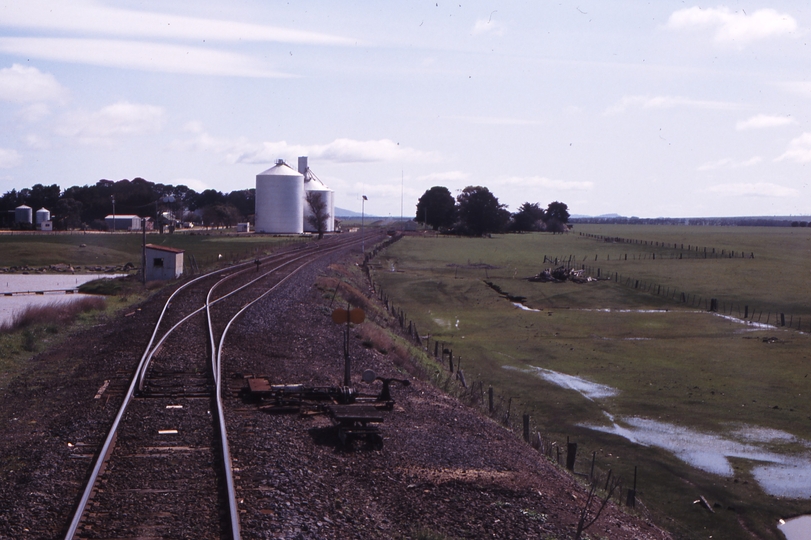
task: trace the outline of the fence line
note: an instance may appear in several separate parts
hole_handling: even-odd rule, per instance
[[[518,433],[518,425],[514,420],[518,415],[513,412],[513,398],[496,394],[492,385],[488,385],[486,399],[483,380],[468,382],[462,368],[462,358],[454,355],[452,343],[434,340],[432,353],[430,335],[420,336],[416,325],[402,308],[397,307],[374,280],[369,263],[380,251],[402,237],[396,235],[364,255],[363,270],[373,293],[394,319],[402,335],[411,341],[441,368],[431,377],[435,385],[447,392],[455,394],[464,402],[497,421],[514,433]],[[533,426],[529,412],[521,412],[520,437],[541,455],[559,466],[563,466],[562,459],[565,453],[565,467],[573,475],[587,478],[593,485],[606,476],[604,493],[609,494],[609,483],[611,479],[611,468],[605,475],[601,473],[596,458],[597,451],[592,451],[591,458],[578,468],[577,463],[578,443],[570,441],[568,435],[564,452],[562,445]],[[622,489],[616,490],[616,504],[635,507],[638,490],[636,486],[636,466],[634,466],[634,489],[629,488],[623,501]],[[452,384],[457,385],[454,393]]]

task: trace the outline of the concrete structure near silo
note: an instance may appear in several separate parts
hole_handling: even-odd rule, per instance
[[[33,224],[33,213],[32,208],[26,205],[21,205],[15,208],[15,222],[22,223]]]
[[[183,274],[184,258],[184,251],[179,249],[169,247],[150,244],[144,245],[145,257],[145,281],[169,280],[178,278]]]
[[[310,222],[310,217],[313,216],[313,211],[307,199],[307,195],[311,194],[319,201],[323,203],[328,216],[326,220],[326,226],[324,232],[334,232],[334,191],[330,190],[312,171],[308,166],[308,157],[298,157],[298,172],[304,176],[304,185],[305,197],[303,201],[303,206],[304,220],[303,227],[306,232],[317,232],[317,228]]]
[[[308,217],[313,215],[311,207],[307,200],[307,194],[312,193],[318,201],[323,202],[328,216],[324,232],[333,232],[335,228],[334,223],[334,193],[308,168],[307,157],[298,157],[298,171],[294,170],[281,159],[277,160],[276,165],[256,176],[255,209],[255,231],[262,233],[289,234],[300,234],[304,232],[317,232],[317,228],[309,222]]]
[[[35,217],[37,226],[41,225],[43,222],[50,221],[51,218],[50,211],[43,207],[36,212]]]
[[[255,198],[256,203],[255,222],[256,232],[290,234],[301,234],[303,230],[303,222],[304,176],[287,165],[283,160],[279,159],[275,166],[257,175]]]
[[[142,217],[135,215],[129,215],[124,214],[120,215],[109,215],[104,218],[109,231],[134,231],[141,230],[142,226],[141,223]],[[151,219],[146,217],[147,221],[147,229],[151,231]]]

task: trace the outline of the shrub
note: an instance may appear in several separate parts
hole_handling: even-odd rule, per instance
[[[27,307],[14,313],[10,322],[0,325],[0,332],[10,333],[21,329],[25,329],[35,325],[45,325],[57,327],[72,322],[82,313],[95,310],[103,310],[105,306],[105,299],[98,297],[87,297],[68,302],[52,302],[47,304]]]

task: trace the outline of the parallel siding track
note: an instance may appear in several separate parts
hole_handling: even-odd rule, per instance
[[[166,302],[103,446],[97,452],[93,468],[66,535],[67,540],[83,538],[127,539],[172,538],[240,538],[239,518],[221,397],[222,387],[220,376],[223,346],[230,326],[241,314],[307,265],[330,254],[351,249],[362,242],[358,235],[328,240],[261,259],[261,266],[245,263],[200,276],[181,285]],[[371,246],[373,239],[367,234],[366,243]]]

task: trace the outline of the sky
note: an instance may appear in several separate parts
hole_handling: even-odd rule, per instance
[[[811,5],[802,1],[706,4],[660,0],[484,1],[323,2],[102,0],[6,0],[0,8],[0,193],[37,184],[69,186],[140,177],[149,181],[226,192],[255,187],[255,177],[281,158],[295,168],[298,156],[308,156],[312,171],[335,192],[335,206],[360,211],[373,215],[414,217],[416,201],[431,186],[446,186],[454,195],[469,185],[484,185],[513,212],[524,202],[565,202],[572,214],[665,217],[811,214],[809,171],[811,167]]]

